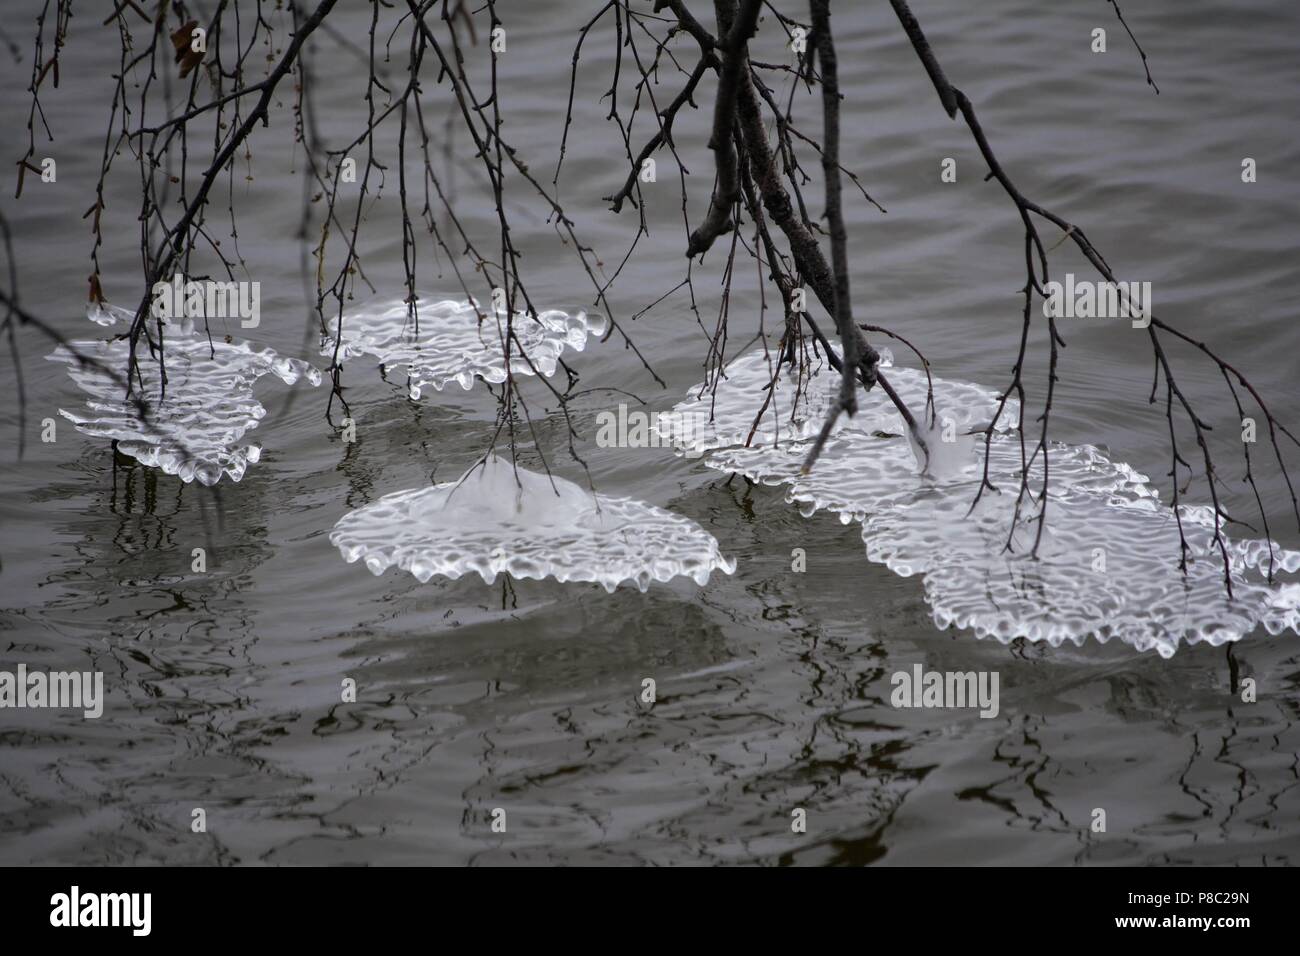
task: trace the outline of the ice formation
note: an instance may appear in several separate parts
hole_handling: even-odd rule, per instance
[[[303,376],[314,386],[320,383],[320,372],[308,363],[279,355],[269,348],[257,350],[249,342],[211,339],[188,320],[164,321],[166,392],[160,399],[161,367],[142,336],[137,349],[139,377],[134,379],[133,394],[144,400],[149,411],[143,421],[135,401],[126,397],[124,386],[130,351],[128,339],[72,342],[73,349],[103,366],[83,365],[68,347],[60,346],[46,358],[66,365],[73,380],[89,395],[86,414],[59,409],[84,434],[116,441],[118,451],[187,481],[212,486],[224,475],[239,482],[248,464],[258,462],[261,450],[257,445],[239,443],[247,430],[257,427],[266,410],[253,396],[253,384],[261,375],[272,374],[291,385]],[[87,317],[101,326],[128,325],[134,314],[121,308],[91,304]],[[120,378],[112,378],[104,369],[115,370]]]
[[[612,593],[621,582],[631,581],[643,592],[652,580],[662,582],[684,575],[703,586],[714,569],[733,574],[736,562],[722,555],[717,541],[690,519],[633,499],[594,494],[565,479],[536,474],[491,456],[457,481],[392,493],[341,518],[329,537],[349,563],[362,559],[375,576],[394,565],[426,583],[434,574],[454,579],[475,571],[490,585],[501,571],[519,579],[552,577],[561,582],[595,582]]]
[[[419,399],[425,386],[440,391],[452,381],[469,391],[477,377],[494,384],[506,379],[505,348],[506,324],[503,317],[488,309],[481,315],[472,302],[445,300],[418,306],[418,324],[411,318],[405,301],[357,311],[345,315],[338,361],[367,354],[389,369],[406,368],[410,398]],[[515,316],[512,325],[515,340],[510,343],[510,369],[516,375],[552,375],[565,348],[582,352],[589,336],[602,336],[606,326],[603,316],[548,310],[539,313],[536,319],[521,313]],[[337,325],[321,341],[321,354],[333,356],[336,347]]]
[[[777,354],[759,349],[748,352],[725,366],[716,395],[711,387],[702,384],[691,390],[692,398],[674,406],[673,414],[659,416],[659,433],[681,453],[693,453],[739,445],[762,447],[810,439],[818,434],[830,406],[838,399],[840,373],[815,359],[800,382],[786,365],[772,390],[772,397],[755,428],[755,419],[772,381]],[[881,349],[881,366],[888,369],[890,383],[923,425],[960,434],[986,426],[997,410],[997,394],[978,386],[933,378],[935,404],[932,422],[926,419],[927,380],[924,371],[892,366],[893,354]],[[859,411],[852,419],[842,415],[836,424],[836,434],[847,429],[871,434],[882,432],[898,436],[906,431],[903,419],[880,388],[859,394]],[[1014,427],[1018,413],[1015,400],[1009,400],[998,421],[999,431]],[[679,423],[708,422],[687,430]]]
[[[904,576],[919,575],[937,627],[957,626],[1005,643],[1017,637],[1057,645],[1115,638],[1139,650],[1172,656],[1181,642],[1220,645],[1262,627],[1271,634],[1300,629],[1300,553],[1273,545],[1275,582],[1268,583],[1269,543],[1260,539],[1227,542],[1234,597],[1226,595],[1221,554],[1213,539],[1213,511],[1188,505],[1179,509],[1189,549],[1187,575],[1178,568],[1180,549],[1177,517],[1142,475],[1091,446],[1053,445],[1050,450],[1050,489],[1046,525],[1037,558],[1030,557],[1037,525],[1022,522],[1006,551],[1019,483],[1022,450],[1015,434],[996,434],[990,444],[989,474],[1000,493],[986,492],[971,512],[984,460],[984,440],[963,434],[963,425],[990,420],[997,395],[975,386],[935,381],[935,405],[959,424],[946,444],[937,426],[927,440],[943,459],[943,467],[922,477],[910,440],[894,436],[902,423],[880,427],[886,406],[866,402],[857,420],[839,427],[809,475],[800,474],[817,418],[789,421],[789,402],[779,429],[783,442],[773,445],[774,426],[742,447],[762,395],[755,396],[752,374],[724,379],[712,400],[719,424],[707,466],[782,488],[806,517],[821,509],[837,513],[843,523],[860,521],[867,557]],[[924,401],[924,375],[892,368],[890,378],[912,404],[918,375]],[[1031,488],[1042,487],[1041,456],[1031,470]],[[824,406],[820,388],[808,403],[810,412]],[[759,363],[750,357],[735,364],[747,371]],[[1014,423],[1013,408],[998,426]]]

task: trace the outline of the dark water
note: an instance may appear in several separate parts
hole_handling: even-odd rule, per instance
[[[105,671],[108,700],[101,720],[55,711],[4,710],[0,731],[0,862],[232,863],[1289,863],[1300,853],[1300,643],[1251,635],[1234,649],[1186,647],[1169,661],[1118,646],[1008,647],[933,628],[919,584],[865,561],[858,531],[823,515],[806,521],[772,489],[749,488],[658,449],[597,449],[592,424],[608,393],[575,404],[596,486],[669,507],[704,524],[741,563],[736,576],[607,594],[596,586],[377,578],[341,561],[326,532],[342,514],[385,493],[457,475],[482,448],[494,406],[481,389],[411,401],[359,362],[346,369],[360,442],[345,447],[322,415],[326,392],[261,383],[263,461],[217,494],[114,458],[61,420],[56,444],[39,443],[39,420],[80,401],[60,368],[39,360],[48,347],[30,332],[21,339],[28,406],[27,455],[17,461],[17,406],[5,402],[0,593],[0,665]],[[1106,3],[913,3],[952,79],[970,95],[1001,158],[1024,191],[1086,227],[1122,277],[1152,281],[1158,313],[1224,350],[1294,426],[1300,130],[1300,7],[1284,2],[1128,4],[1162,93],[1146,88],[1139,60]],[[889,214],[854,201],[848,210],[857,312],[920,343],[942,376],[999,386],[1013,359],[1023,267],[1018,220],[961,126],[946,119],[887,4],[854,5],[835,16],[847,102],[843,155]],[[81,214],[92,201],[116,54],[94,15],[75,18],[61,90],[46,97],[60,176],[2,201],[15,231],[23,302],[70,334],[93,335],[82,314],[91,237]],[[1055,437],[1099,444],[1167,486],[1166,420],[1146,403],[1151,356],[1114,323],[1068,325]],[[300,194],[284,110],[254,143],[253,180],[237,182],[240,249],[264,292],[258,341],[308,359],[297,231]],[[569,54],[586,5],[500,3],[509,34],[501,64],[508,137],[550,178],[564,114]],[[608,34],[594,34],[583,64],[561,198],[610,271],[632,238],[634,212],[613,216],[599,203],[625,176],[617,131],[598,102],[613,63]],[[613,340],[575,359],[586,387],[629,387],[664,409],[701,378],[706,336],[679,295],[630,326],[667,388],[662,391]],[[624,321],[681,280],[685,261],[675,171],[663,157],[649,235],[614,288]],[[889,676],[920,662],[928,669],[1000,672],[1001,713],[893,709]],[[518,219],[534,296],[550,307],[586,307],[591,289],[533,203]],[[353,53],[326,37],[315,48],[323,128],[340,142],[362,122],[364,76]],[[140,294],[131,175],[107,197],[113,232],[103,253],[106,293],[121,302]],[[367,225],[365,270],[384,297],[402,294],[393,179]],[[1180,384],[1219,427],[1222,461],[1231,461],[1234,412],[1215,369],[1183,354]],[[697,217],[710,187],[704,111],[679,125]],[[580,479],[545,389],[525,384],[556,471]],[[31,3],[7,5],[4,27],[24,51],[2,67],[11,91],[28,82]],[[457,172],[457,210],[474,229],[491,228],[491,206],[467,163]],[[731,349],[758,331],[753,265],[731,298]],[[1271,523],[1295,547],[1282,478],[1272,468],[1260,477]],[[706,326],[717,313],[719,256],[695,273]],[[26,101],[9,95],[0,110],[14,153],[25,143]],[[428,254],[422,261],[427,288],[453,294],[455,278]],[[1249,510],[1236,463],[1224,467],[1229,510]],[[341,15],[344,34],[363,42],[368,12],[358,3]],[[1087,271],[1065,245],[1053,252],[1054,270]],[[1233,676],[1257,680],[1258,703],[1232,695]],[[647,676],[659,685],[653,710],[635,699]],[[209,548],[209,572],[190,572],[191,548]],[[958,183],[939,183],[941,158],[958,159]],[[1108,30],[1109,52],[1091,54],[1088,33]],[[338,703],[342,678],[357,680],[358,702]],[[791,833],[792,808],[808,810],[808,833]],[[794,547],[807,549],[808,573],[790,572]],[[1245,156],[1258,161],[1258,183],[1239,180]],[[1090,832],[1093,808],[1107,810],[1107,833]],[[508,833],[489,830],[496,807],[508,811]],[[195,807],[207,811],[207,834],[190,832]],[[805,128],[819,128],[816,100],[806,100]],[[661,103],[681,81],[664,72]]]

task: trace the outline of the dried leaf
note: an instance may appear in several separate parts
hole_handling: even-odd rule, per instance
[[[201,62],[205,56],[203,52],[188,51],[179,61],[181,63],[180,78],[185,79]]]
[[[189,52],[193,30],[198,26],[197,20],[191,19],[171,34],[170,38],[175,51],[175,62],[180,63],[187,52]]]

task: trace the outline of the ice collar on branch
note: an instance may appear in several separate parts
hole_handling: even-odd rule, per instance
[[[567,480],[529,472],[491,455],[457,481],[393,493],[342,517],[329,536],[349,563],[362,559],[376,576],[395,565],[425,583],[436,574],[454,579],[475,571],[489,584],[502,572],[519,579],[552,577],[561,582],[594,582],[611,592],[627,580],[644,592],[652,581],[664,582],[683,575],[704,586],[713,570],[734,574],[735,562],[722,554],[717,541],[692,520],[636,500],[592,493]]]
[[[695,455],[713,449],[748,444],[751,448],[778,445],[814,438],[824,423],[829,407],[839,400],[840,373],[814,356],[801,371],[784,364],[764,408],[779,353],[760,349],[751,350],[730,362],[719,374],[717,389],[709,382],[690,389],[691,398],[674,406],[673,414],[660,416],[657,427],[662,437],[681,453]],[[880,367],[890,367],[890,380],[904,402],[918,416],[918,424],[941,435],[946,431],[959,436],[986,425],[993,418],[998,402],[996,393],[976,385],[933,378],[935,406],[932,424],[926,412],[927,380],[924,371],[893,367],[893,355],[886,349],[880,349]],[[869,434],[903,435],[908,431],[896,408],[879,388],[858,395],[859,411],[854,417],[840,416],[833,434],[849,429]],[[1016,401],[1010,399],[999,420],[998,431],[1014,428],[1018,414]]]
[[[362,355],[371,356],[388,369],[406,368],[410,398],[418,400],[426,386],[440,391],[452,381],[469,391],[477,377],[494,384],[506,380],[507,343],[511,372],[517,375],[553,375],[563,350],[583,351],[589,336],[603,336],[606,326],[604,316],[549,310],[538,313],[537,318],[517,312],[510,326],[515,340],[507,341],[507,324],[503,310],[479,309],[470,301],[444,300],[420,305],[414,319],[405,301],[350,311],[344,316],[339,361]],[[322,338],[321,354],[334,355],[338,326],[336,320],[330,334]]]
[[[963,435],[964,425],[990,420],[997,397],[976,386],[935,380],[937,449],[943,467],[919,477],[915,450],[905,438],[878,436],[878,406],[866,401],[856,419],[832,435],[811,474],[801,475],[807,437],[821,421],[816,409],[790,427],[783,443],[773,448],[769,429],[747,449],[743,443],[763,394],[753,388],[756,375],[732,375],[719,386],[715,406],[727,414],[718,434],[733,440],[704,460],[707,466],[781,488],[806,517],[821,509],[838,513],[842,522],[860,521],[867,557],[904,576],[919,575],[937,627],[959,626],[1006,643],[1019,636],[1055,646],[1113,639],[1169,658],[1182,642],[1217,645],[1239,639],[1259,627],[1271,634],[1300,629],[1300,553],[1273,544],[1275,582],[1268,583],[1269,543],[1261,539],[1227,542],[1234,597],[1228,599],[1210,508],[1182,507],[1180,512],[1189,550],[1186,576],[1179,568],[1180,542],[1175,513],[1140,474],[1092,446],[1051,445],[1050,486],[1046,526],[1037,559],[1030,557],[1037,528],[1034,503],[1024,502],[1010,551],[1006,549],[1020,483],[1021,447],[1014,434],[995,434],[989,449],[989,478],[1001,493],[986,492],[969,515],[983,469],[984,436]],[[1031,469],[1030,486],[1036,494],[1042,483],[1042,456]],[[916,381],[897,368],[890,375],[900,387],[916,388]],[[960,424],[942,441],[944,419]],[[1003,424],[1013,424],[1017,411],[1003,410]],[[896,422],[879,429],[894,434],[902,430]],[[924,403],[924,374],[918,373]]]
[[[57,348],[47,359],[66,365],[70,376],[89,396],[86,413],[59,410],[85,435],[117,441],[117,451],[185,480],[213,486],[224,475],[239,482],[248,464],[260,460],[260,447],[239,442],[265,416],[265,409],[253,396],[253,383],[268,373],[291,385],[301,377],[318,386],[321,372],[307,363],[279,355],[269,348],[258,350],[248,342],[211,339],[187,319],[164,322],[165,397],[161,397],[161,368],[142,336],[137,348],[138,377],[134,376],[132,394],[145,402],[148,414],[143,419],[136,401],[124,395],[130,350],[128,339],[77,341]],[[91,304],[87,317],[101,326],[129,326],[134,314],[116,306]],[[77,353],[101,366],[82,364]]]

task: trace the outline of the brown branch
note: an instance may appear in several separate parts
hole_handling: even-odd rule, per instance
[[[738,91],[743,77],[748,82],[747,45],[756,28],[762,0],[742,0],[732,22],[726,22],[730,14],[727,0],[716,0],[720,27],[727,28],[725,40],[720,44],[723,60],[714,109],[712,132],[708,144],[715,157],[717,180],[705,219],[690,236],[686,254],[690,259],[708,250],[716,239],[733,228],[732,210],[741,195],[736,148],[732,133]]]
[[[829,410],[823,425],[802,466],[804,475],[811,470],[841,413],[853,416],[857,411],[855,371],[860,364],[859,347],[860,332],[853,324],[839,164],[839,145],[840,129],[838,69],[830,23],[829,0],[811,0],[810,7],[816,52],[822,75],[823,137],[824,144],[821,153],[824,180],[826,215],[830,231],[831,257],[834,277],[832,314],[840,337],[844,365],[839,398]]]

